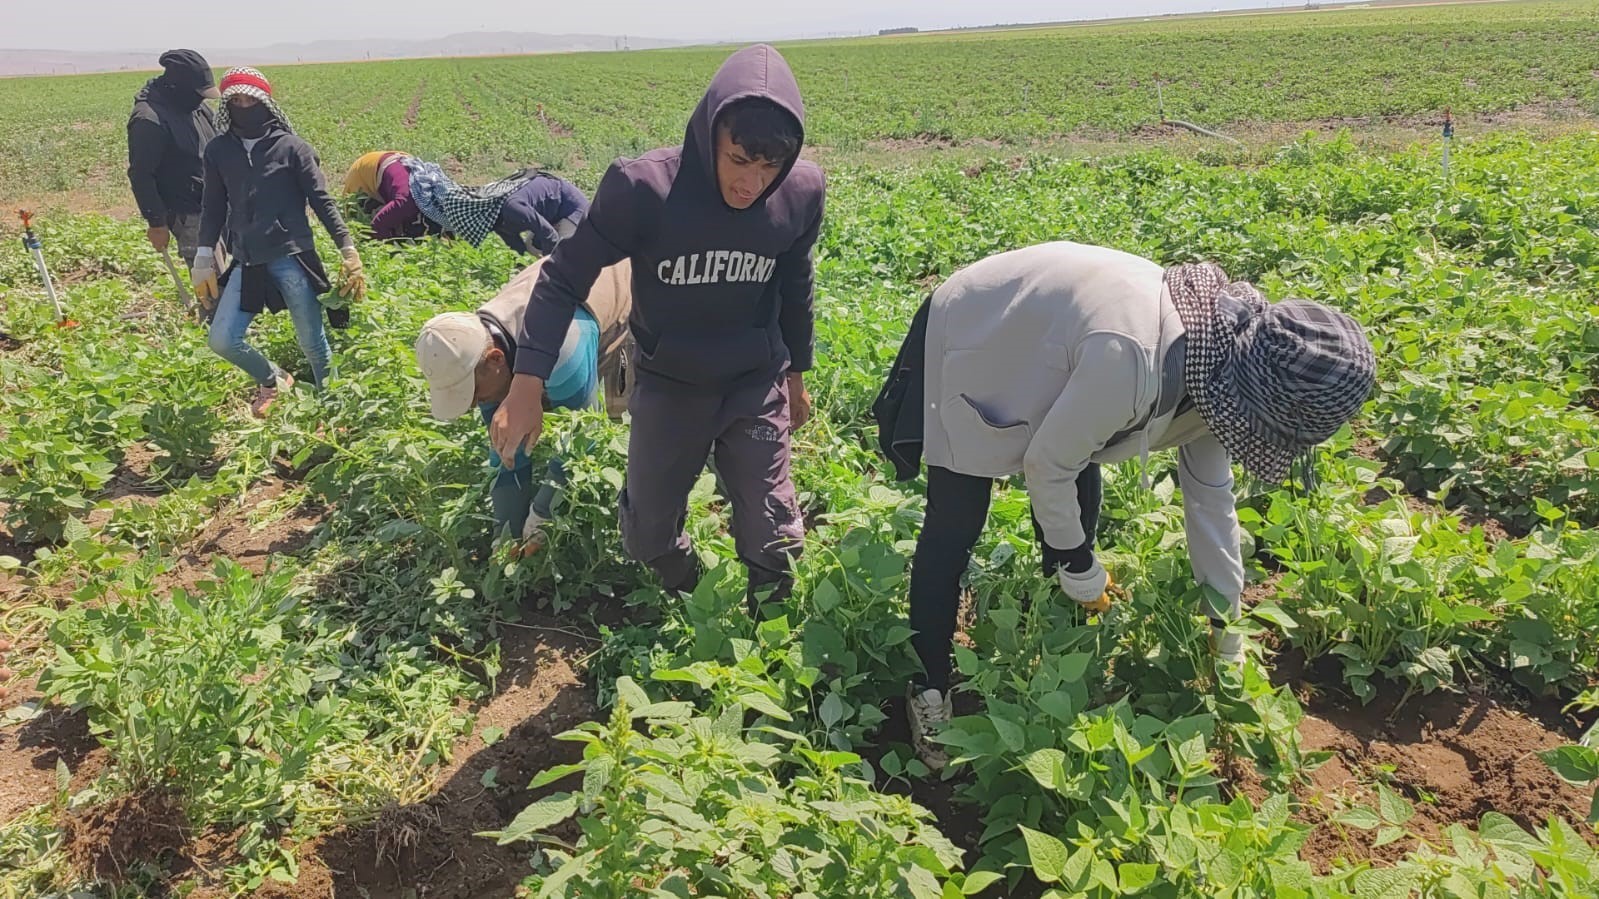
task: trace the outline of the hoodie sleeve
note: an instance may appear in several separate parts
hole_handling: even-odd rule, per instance
[[[161,195],[156,176],[156,170],[163,158],[167,137],[161,125],[151,117],[135,112],[129,120],[127,128],[128,146],[128,176],[131,188],[141,215],[151,227],[167,227],[168,209]]]
[[[495,230],[514,251],[527,253],[529,248],[521,236],[526,231],[530,236],[531,249],[542,255],[549,255],[560,241],[553,226],[539,211],[531,189],[537,182],[531,182],[525,188],[506,198],[497,221]]]
[[[222,230],[227,218],[229,201],[227,188],[216,159],[215,146],[220,143],[214,139],[202,154],[204,183],[202,197],[202,208],[198,244],[200,248],[215,247],[219,242]]]
[[[1229,455],[1213,435],[1207,432],[1202,438],[1179,447],[1179,482],[1183,493],[1184,525],[1192,567],[1197,581],[1214,589],[1229,601],[1233,618],[1239,615],[1245,574],[1241,548],[1241,533],[1238,521]]]
[[[1083,532],[1076,480],[1094,454],[1104,448],[1111,439],[1135,420],[1141,365],[1138,348],[1125,337],[1102,333],[1086,337],[1079,346],[1067,383],[1029,442],[1023,461],[1024,480],[1047,546],[1067,551],[1084,545],[1090,537]]]
[[[315,153],[308,144],[301,141],[297,148],[298,164],[297,175],[301,189],[308,203],[332,238],[336,246],[341,249],[355,245],[353,239],[338,210],[336,203],[327,187],[326,181]]]
[[[783,340],[789,352],[791,372],[804,372],[812,369],[814,361],[814,249],[823,219],[826,195],[819,195],[813,219],[791,249],[779,256],[777,263],[777,275],[779,282],[779,323]]]
[[[604,268],[634,254],[653,217],[653,207],[642,200],[645,191],[632,182],[621,163],[614,163],[603,177],[587,214],[573,235],[559,243],[543,265],[525,312],[523,336],[515,357],[515,372],[547,380],[550,375],[576,310],[583,302]]]

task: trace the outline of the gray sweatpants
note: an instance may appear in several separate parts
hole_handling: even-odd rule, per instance
[[[804,532],[790,471],[790,422],[786,374],[774,381],[726,394],[684,393],[645,374],[637,379],[629,406],[632,417],[626,478],[620,498],[620,526],[625,548],[631,557],[650,566],[669,589],[692,590],[699,568],[684,526],[689,495],[711,452],[733,513],[732,528],[738,555],[749,570],[751,589],[786,583],[790,563],[802,550]]]

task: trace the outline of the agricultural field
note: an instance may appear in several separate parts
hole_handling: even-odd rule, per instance
[[[1161,100],[1168,116],[1211,127],[1235,126],[1247,133],[1265,123],[1311,124],[1346,119],[1364,134],[1377,125],[1436,133],[1446,105],[1463,117],[1504,118],[1507,113],[1557,122],[1590,114],[1599,102],[1599,5],[1590,0],[1561,0],[1261,16],[796,44],[784,49],[806,91],[809,143],[823,155],[871,156],[917,148],[1070,146],[1170,136],[1158,126]],[[373,147],[398,147],[475,177],[498,177],[509,167],[535,163],[592,182],[613,158],[681,140],[684,116],[729,48],[715,47],[639,53],[406,61],[279,67],[268,75],[293,121],[335,169]],[[0,207],[54,200],[75,209],[126,208],[124,131],[130,98],[147,73],[0,80]]]
[[[137,224],[82,208],[128,202],[117,172],[126,102],[140,75],[0,81],[0,198],[55,210],[37,226],[77,327],[59,329],[12,231],[0,253],[0,897],[70,896],[1077,897],[1591,897],[1599,894],[1599,324],[1598,3],[1584,1],[1266,16],[792,46],[831,188],[818,261],[817,415],[796,437],[795,473],[810,532],[786,619],[754,626],[714,478],[695,488],[689,524],[709,573],[688,601],[670,598],[622,554],[614,517],[627,429],[598,415],[554,415],[540,453],[564,446],[571,475],[547,547],[526,560],[490,544],[482,424],[432,422],[410,346],[421,323],[441,309],[472,309],[514,273],[519,260],[497,243],[362,244],[373,293],[333,338],[338,375],[325,392],[291,391],[263,422],[249,417],[247,378],[211,354]],[[1133,465],[1107,471],[1103,556],[1129,597],[1091,623],[1041,575],[1024,490],[1001,488],[967,580],[949,771],[931,775],[909,748],[902,697],[915,667],[905,606],[908,561],[924,507],[919,484],[892,481],[867,410],[915,308],[941,277],[995,252],[1057,238],[1112,245],[1165,263],[1212,259],[1273,297],[1312,296],[1364,322],[1380,355],[1379,387],[1361,417],[1319,455],[1316,490],[1239,482],[1248,567],[1246,664],[1218,667],[1207,650],[1206,597],[1188,571],[1174,457],[1155,456],[1147,491]],[[463,172],[536,159],[590,185],[609,156],[672,140],[723,49],[539,58],[378,63],[271,70],[289,112],[334,172],[376,144],[452,160]],[[1480,116],[1454,145],[1447,174],[1435,130],[1409,148],[1371,147],[1323,121],[1432,116],[1445,106]],[[1247,146],[1163,147],[1144,77],[1159,67],[1169,115],[1261,136]],[[289,368],[301,360],[288,321],[268,315],[256,327],[266,353]],[[1062,153],[1056,141],[1093,128],[1125,144],[1106,154]],[[1319,131],[1272,143],[1262,138],[1281,124]],[[965,146],[959,158],[919,152],[929,142]]]

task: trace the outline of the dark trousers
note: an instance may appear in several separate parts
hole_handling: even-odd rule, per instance
[[[994,479],[960,474],[940,467],[928,466],[926,514],[913,559],[910,584],[910,622],[915,634],[912,642],[926,673],[919,687],[947,690],[950,675],[952,643],[960,599],[960,581],[986,520]],[[1086,538],[1084,545],[1065,552],[1048,547],[1035,514],[1033,520],[1035,536],[1043,550],[1046,574],[1053,574],[1057,565],[1066,564],[1069,557],[1083,555],[1091,550],[1103,493],[1100,466],[1091,463],[1077,478],[1082,527]]]
[[[620,527],[628,556],[651,567],[669,590],[693,590],[700,570],[685,528],[688,496],[712,453],[723,490],[732,507],[732,529],[738,554],[749,571],[752,612],[759,593],[779,602],[788,594],[790,562],[801,553],[804,531],[790,470],[790,422],[786,375],[779,375],[775,381],[725,394],[686,394],[643,377],[636,381],[630,403],[632,417],[627,472],[620,500]]]

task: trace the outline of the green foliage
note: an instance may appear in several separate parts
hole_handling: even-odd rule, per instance
[[[907,800],[874,791],[857,773],[862,759],[853,753],[812,749],[805,741],[769,728],[746,730],[744,704],[712,705],[700,714],[687,702],[653,701],[642,688],[626,678],[619,681],[609,724],[590,723],[561,737],[583,744],[583,761],[542,772],[531,784],[537,788],[582,775],[581,791],[553,793],[527,807],[504,831],[486,835],[504,843],[541,840],[548,873],[531,878],[538,895],[596,897],[722,895],[940,897],[960,864],[959,852],[930,825],[927,812]],[[572,846],[547,834],[576,813],[582,837]]]
[[[90,639],[76,653],[66,650],[40,681],[44,694],[70,707],[90,710],[90,730],[108,748],[132,790],[171,786],[180,791],[202,822],[240,823],[240,816],[262,810],[276,814],[284,798],[283,785],[302,777],[328,729],[335,705],[323,686],[336,674],[336,648],[313,635],[285,635],[282,622],[300,600],[290,591],[287,571],[258,581],[232,563],[218,562],[217,581],[203,582],[194,595],[179,589],[164,601],[123,602],[106,608],[84,608],[58,622],[51,637],[60,647],[75,646],[83,634]]]

